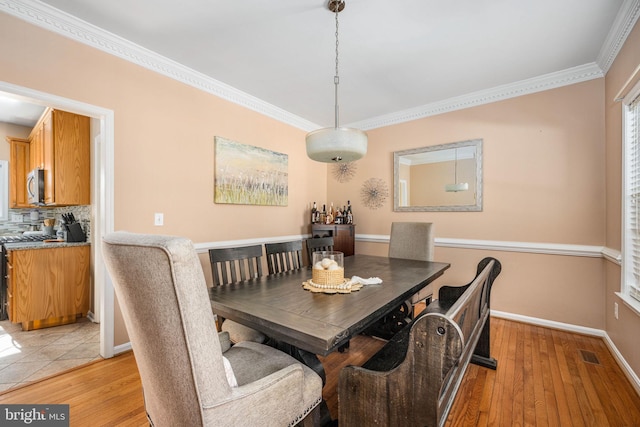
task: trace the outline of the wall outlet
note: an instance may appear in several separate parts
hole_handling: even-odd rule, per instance
[[[614,302],[614,315],[615,319],[618,319],[619,317],[618,307],[618,303],[616,302]]]
[[[163,224],[163,213],[155,213],[154,216],[154,225],[157,226],[162,226]]]
[[[22,214],[18,214],[12,213],[11,216],[11,222],[18,223],[22,223],[23,221],[23,216]]]

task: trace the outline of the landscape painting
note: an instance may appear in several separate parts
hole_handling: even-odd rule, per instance
[[[216,136],[214,140],[215,146],[215,160],[214,203],[226,204],[288,206],[288,155],[253,146],[243,144],[221,137]]]

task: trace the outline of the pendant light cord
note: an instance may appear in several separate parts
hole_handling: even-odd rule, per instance
[[[338,62],[339,50],[339,23],[338,16],[340,8],[339,9],[339,4],[336,4],[335,9],[335,21],[336,29],[335,33],[336,41],[336,58],[335,62],[336,66],[334,79],[335,91],[335,128],[337,129],[339,126],[339,116],[338,95],[339,75],[338,68],[339,60]]]
[[[455,153],[454,170],[454,184],[457,184],[457,164],[458,160],[457,155],[457,148],[455,148],[454,153]]]

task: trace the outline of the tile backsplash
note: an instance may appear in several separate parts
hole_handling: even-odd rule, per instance
[[[87,240],[90,240],[91,224],[91,205],[84,205],[82,206],[74,206],[51,208],[38,208],[14,209],[9,209],[9,221],[0,221],[0,235],[14,235],[23,233],[25,231],[38,230],[42,230],[44,219],[55,218],[54,234],[61,222],[62,214],[72,213],[81,225],[87,236]],[[35,213],[37,213],[37,221],[35,218]],[[34,214],[34,218],[32,221],[32,214]]]

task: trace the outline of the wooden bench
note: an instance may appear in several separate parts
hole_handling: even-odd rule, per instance
[[[347,366],[340,371],[338,390],[340,427],[359,426],[440,426],[444,424],[469,362],[495,369],[498,362],[490,357],[490,337],[489,304],[492,283],[501,271],[501,264],[495,258],[485,258],[478,265],[476,277],[467,285],[458,287],[444,286],[439,290],[439,298],[396,335],[378,352],[361,367]]]

